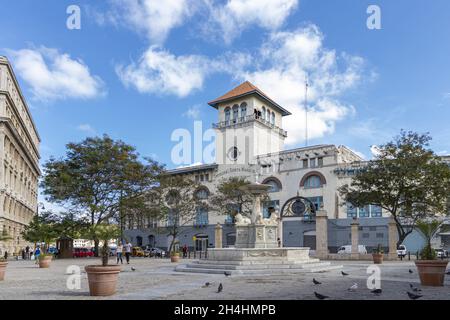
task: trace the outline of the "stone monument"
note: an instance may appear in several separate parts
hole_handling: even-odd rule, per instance
[[[255,183],[243,187],[254,196],[253,206],[251,218],[247,218],[238,213],[235,218],[236,222],[236,242],[234,247],[230,248],[214,248],[208,249],[207,259],[195,261],[186,265],[180,265],[176,267],[175,271],[185,272],[208,273],[221,273],[228,272],[232,274],[256,274],[260,273],[267,274],[306,272],[320,272],[343,267],[341,266],[333,266],[328,262],[322,262],[318,259],[310,258],[309,254],[310,248],[301,247],[295,248],[290,248],[278,247],[278,233],[280,220],[278,215],[274,210],[269,219],[264,219],[261,206],[261,197],[271,186]]]

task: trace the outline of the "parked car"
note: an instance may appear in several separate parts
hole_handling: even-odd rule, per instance
[[[151,248],[147,249],[149,253],[149,257],[160,257],[162,258],[167,256],[167,253],[163,250],[159,248]]]
[[[87,248],[74,248],[73,253],[73,257],[76,258],[81,258],[90,257],[94,256],[94,252],[91,249]]]
[[[397,249],[397,253],[398,257],[402,257],[404,258],[407,254],[407,249],[405,245],[399,245]]]
[[[340,254],[351,254],[352,252],[352,246],[350,245],[345,245],[347,246],[342,246],[339,248],[337,253]],[[365,245],[358,245],[358,253],[361,254],[367,254],[367,249]]]
[[[436,254],[438,258],[448,258],[449,255],[447,250],[441,249],[435,249]]]
[[[133,247],[132,250],[132,256],[135,257],[145,257],[146,255],[144,251],[141,247]]]

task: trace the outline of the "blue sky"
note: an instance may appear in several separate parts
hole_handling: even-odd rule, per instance
[[[391,1],[371,0],[230,0],[224,1],[202,0],[178,0],[164,1],[142,0],[74,1],[53,0],[31,1],[2,1],[2,11],[6,13],[0,21],[0,54],[9,56],[42,138],[41,152],[42,162],[50,157],[63,155],[66,142],[82,140],[86,136],[106,133],[134,145],[143,156],[152,156],[171,167],[175,167],[170,157],[174,144],[169,137],[176,128],[185,128],[192,131],[194,120],[201,120],[205,130],[217,121],[216,111],[206,104],[245,80],[251,81],[294,114],[284,120],[289,136],[287,148],[304,146],[302,105],[304,72],[308,72],[311,84],[310,109],[310,144],[332,143],[346,145],[370,158],[370,146],[386,142],[402,129],[431,133],[434,139],[431,147],[438,153],[450,155],[450,64],[450,1],[403,0]],[[373,3],[381,8],[381,30],[368,30],[366,8]],[[69,30],[66,26],[68,5],[78,5],[81,9],[81,30]]]

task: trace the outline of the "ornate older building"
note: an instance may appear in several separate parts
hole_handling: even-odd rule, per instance
[[[6,57],[0,56],[0,233],[5,229],[12,240],[0,242],[0,248],[3,254],[6,250],[9,255],[20,252],[27,244],[20,234],[30,222],[37,211],[38,179],[40,175],[39,162],[40,157],[39,150],[40,138],[28,107],[19,86],[11,65]]]
[[[333,254],[342,246],[351,244],[351,234],[350,225],[358,218],[360,244],[365,245],[369,251],[381,244],[384,248],[388,249],[388,231],[389,213],[379,207],[370,205],[360,208],[353,207],[341,198],[338,190],[342,185],[351,183],[353,177],[364,164],[364,159],[347,147],[327,144],[284,150],[284,141],[288,133],[283,128],[283,118],[290,115],[288,111],[271,99],[265,93],[249,82],[245,82],[226,94],[210,102],[209,105],[218,111],[218,123],[212,125],[216,132],[216,161],[212,164],[198,165],[170,170],[169,174],[188,176],[203,186],[198,191],[198,196],[206,200],[215,190],[222,180],[232,177],[245,177],[249,181],[272,185],[269,191],[270,200],[262,204],[264,218],[269,218],[269,207],[278,210],[283,216],[280,233],[282,244],[286,247],[309,247],[316,250],[316,222],[314,218],[293,214],[284,214],[283,209],[296,195],[305,198],[317,209],[323,209],[327,214],[328,248]],[[217,224],[222,225],[223,233],[222,246],[234,246],[236,232],[232,216],[224,216],[200,207],[197,211],[197,217],[190,225],[181,227],[182,232],[178,239],[181,245],[186,245],[193,249],[200,251],[215,245],[215,228]],[[170,240],[162,230],[170,222],[146,220],[141,217],[131,217],[125,234],[137,246],[147,245],[166,248]],[[405,243],[408,249],[414,251],[420,249],[421,239],[416,232],[408,238]]]

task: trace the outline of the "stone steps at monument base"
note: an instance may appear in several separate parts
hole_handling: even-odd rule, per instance
[[[249,260],[244,261],[226,260],[201,260],[195,261],[195,263],[209,265],[215,265],[213,264],[220,265],[258,265],[262,264],[263,265],[268,264],[281,265],[285,264],[289,265],[293,264],[297,264],[313,263],[320,262],[320,260],[315,258],[311,258],[307,260],[293,260],[293,261],[278,259],[256,260],[253,261]]]
[[[175,268],[175,271],[182,272],[217,274],[223,274],[224,272],[228,272],[232,275],[261,274],[267,274],[312,273],[325,272],[338,269],[342,269],[343,265],[333,265],[329,262],[316,262],[314,263],[292,264],[273,264],[244,266],[232,265],[218,265],[214,264],[210,265],[204,264],[193,263],[185,265],[180,265]]]
[[[285,263],[273,263],[267,262],[263,264],[250,264],[241,265],[225,264],[207,264],[196,262],[190,263],[185,266],[188,268],[197,268],[201,269],[204,268],[210,269],[231,270],[255,270],[276,268],[277,269],[294,269],[303,268],[301,269],[310,268],[315,268],[328,266],[332,264],[329,262],[324,262],[314,261],[312,262],[305,262],[301,263],[297,262]]]

